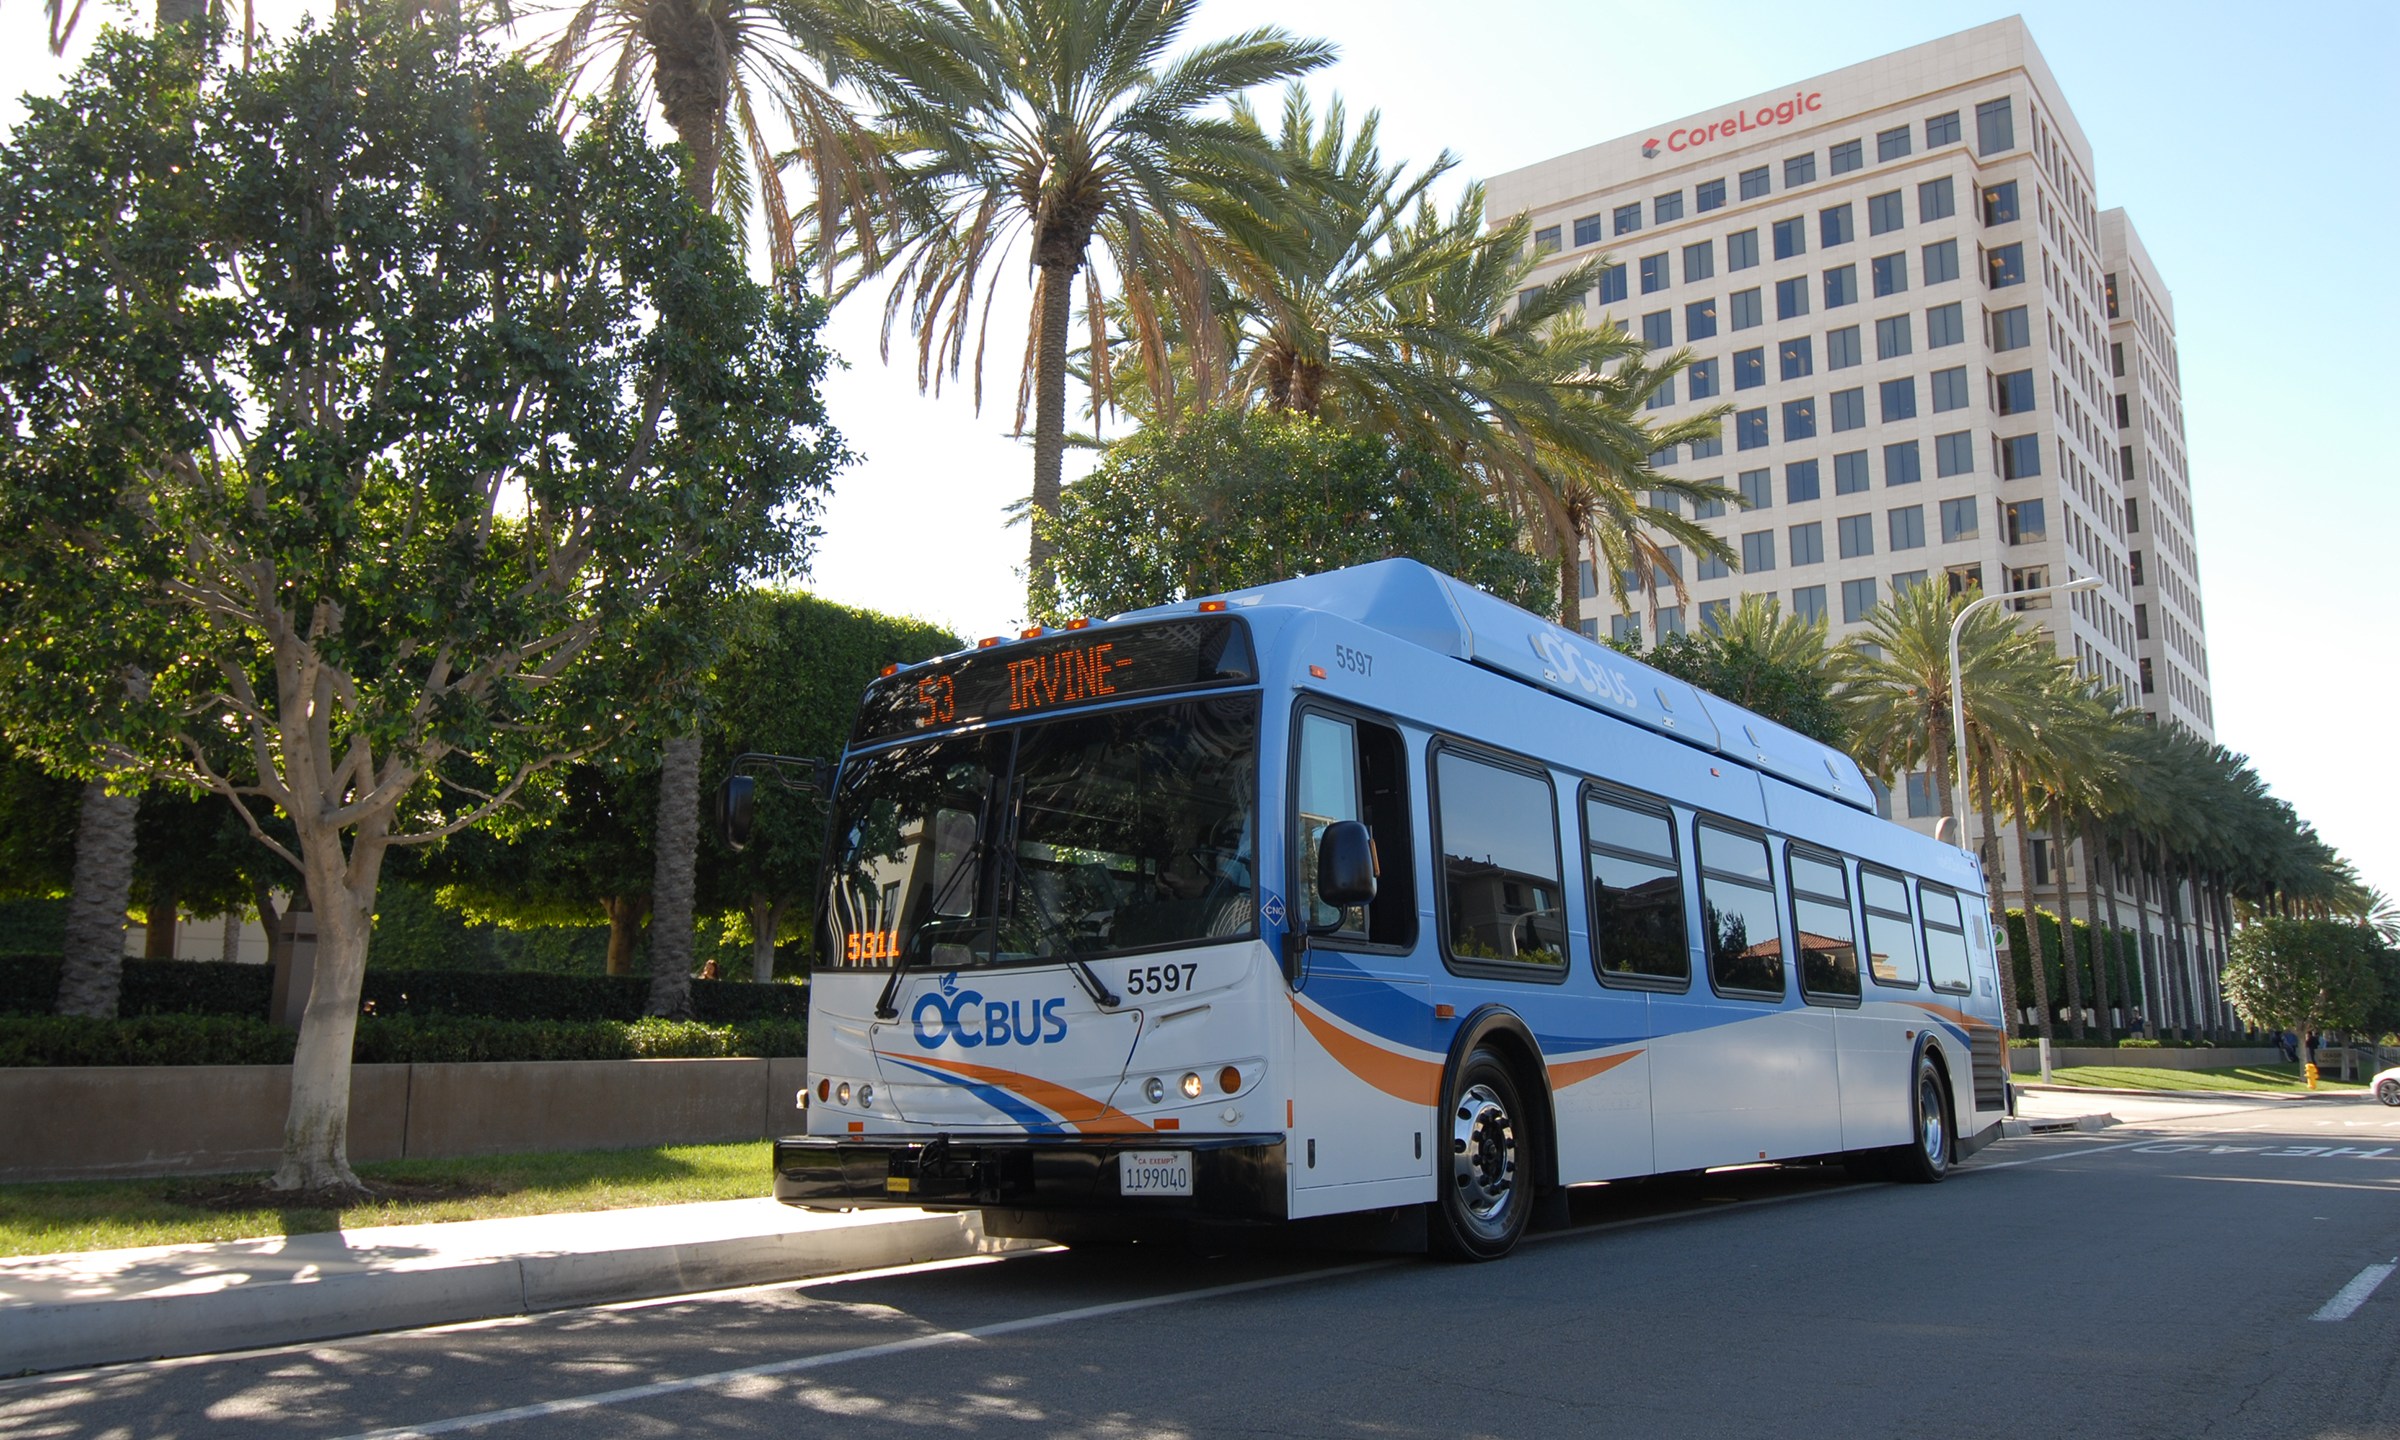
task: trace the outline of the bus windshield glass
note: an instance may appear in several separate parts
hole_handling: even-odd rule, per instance
[[[1241,695],[1066,716],[1003,730],[932,738],[851,760],[839,783],[820,964],[832,967],[926,966],[945,969],[1077,959],[1256,935],[1257,699]]]

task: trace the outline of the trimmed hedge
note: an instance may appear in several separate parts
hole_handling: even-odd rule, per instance
[[[774,1019],[726,1025],[658,1020],[512,1021],[473,1017],[361,1017],[353,1050],[353,1063],[423,1063],[801,1056],[805,1053],[805,1023]],[[297,1034],[260,1019],[209,1015],[155,1015],[116,1020],[50,1016],[0,1018],[0,1067],[65,1066],[289,1064]]]
[[[407,1016],[471,1016],[514,1021],[641,1020],[651,984],[648,976],[598,976],[527,972],[369,968],[362,989],[362,1016],[380,1018]],[[202,1014],[265,1018],[274,981],[269,966],[209,962],[128,959],[124,963],[119,1016]],[[691,984],[695,1017],[700,1021],[721,1025],[770,1020],[805,1021],[807,992],[800,985],[695,979]],[[55,1006],[61,962],[54,956],[0,956],[0,1014],[45,1015]]]
[[[2097,992],[2092,972],[2096,947],[2117,958],[2109,958],[2109,1004],[2120,1009],[2142,1006],[2142,973],[2133,931],[2120,928],[2111,932],[2104,923],[2097,932],[2081,917],[2072,926],[2084,1004],[2091,1005]],[[2035,908],[2053,1011],[2067,1004],[2066,957],[2061,945],[2058,918],[2050,910]],[[2026,942],[2025,911],[2011,907],[2005,913],[2018,1005],[2031,1006],[2034,1002],[2030,949]]]

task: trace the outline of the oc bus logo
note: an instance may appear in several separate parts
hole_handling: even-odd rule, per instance
[[[1063,1013],[1065,997],[1010,1001],[986,1000],[978,991],[960,990],[948,994],[931,990],[918,999],[910,1017],[916,1041],[923,1048],[936,1049],[949,1042],[964,1047],[1053,1044],[1065,1038],[1069,1027]]]

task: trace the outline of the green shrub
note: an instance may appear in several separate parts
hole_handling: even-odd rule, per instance
[[[805,1053],[805,1024],[784,1018],[721,1025],[645,1018],[634,1021],[499,1020],[481,1016],[361,1017],[353,1050],[354,1063],[432,1063],[799,1056]],[[0,1066],[285,1064],[291,1061],[297,1034],[259,1019],[208,1015],[155,1015],[118,1020],[50,1016],[0,1017]]]
[[[232,963],[127,959],[124,964],[119,1003],[119,1016],[174,1014],[242,1015],[267,1020],[272,1000],[273,972],[269,966]]]
[[[54,954],[0,954],[0,1015],[15,1014],[33,1015],[46,1014],[55,1009],[62,961]]]
[[[256,1018],[202,1015],[163,1015],[111,1020],[64,1016],[0,1017],[0,1067],[71,1066],[289,1064],[293,1055],[297,1034]]]

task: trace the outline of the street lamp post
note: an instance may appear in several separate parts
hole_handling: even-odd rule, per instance
[[[1954,725],[1954,839],[1961,849],[1973,852],[1967,838],[1967,788],[1966,726],[1960,643],[1966,621],[1978,608],[2005,600],[2016,600],[2098,588],[2103,583],[2098,577],[2087,577],[2063,583],[1982,597],[1961,608],[1953,622],[1949,636],[1950,694]],[[2052,1070],[2049,1044],[2046,1038],[2040,1042],[2040,1072],[2043,1083],[2050,1083]],[[2027,930],[2029,938],[2033,933],[2029,901]]]

